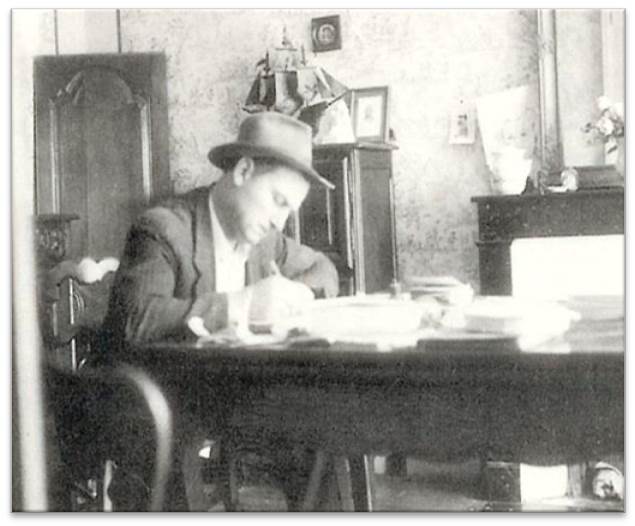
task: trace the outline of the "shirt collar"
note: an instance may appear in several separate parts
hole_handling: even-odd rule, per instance
[[[241,256],[245,259],[247,259],[251,247],[247,244],[240,244],[227,238],[215,210],[212,196],[214,192],[210,191],[208,200],[211,220],[212,231],[214,242],[214,250],[218,253],[234,253]]]

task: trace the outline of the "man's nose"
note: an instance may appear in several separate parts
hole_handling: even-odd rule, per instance
[[[281,211],[276,214],[272,217],[271,223],[272,227],[278,230],[278,231],[282,231],[284,227],[288,217],[288,211]]]

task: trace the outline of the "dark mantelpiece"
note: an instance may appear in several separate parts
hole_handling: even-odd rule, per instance
[[[512,293],[510,248],[512,241],[518,238],[564,236],[583,236],[618,234],[624,234],[624,188],[609,188],[611,189],[580,190],[576,192],[539,195],[524,195],[480,196],[474,197],[470,200],[477,204],[479,234],[477,244],[479,250],[480,294],[504,295]]]
[[[484,295],[507,295],[512,293],[511,264],[511,244],[515,239],[563,236],[587,236],[617,234],[624,234],[624,188],[616,188],[581,190],[574,192],[545,194],[480,196],[470,199],[477,205],[478,217],[478,237],[480,284],[480,293]],[[521,490],[518,465],[512,463],[488,462],[483,472],[483,478],[491,498],[502,501],[519,501]],[[568,465],[569,491],[572,496],[581,496],[583,465]]]

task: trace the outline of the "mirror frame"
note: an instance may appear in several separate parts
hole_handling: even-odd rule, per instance
[[[542,169],[548,172],[559,172],[565,167],[559,117],[556,25],[556,9],[537,9],[537,30],[539,77],[540,145],[540,154]],[[615,101],[624,100],[625,89],[624,82],[625,51],[624,10],[616,9],[601,9],[601,29],[602,33],[604,94]],[[592,168],[605,169],[608,164]]]
[[[539,79],[540,140],[540,154],[542,169],[550,172],[562,169],[563,163],[562,142],[561,144],[558,113],[557,74],[556,49],[555,9],[539,9],[537,15]]]

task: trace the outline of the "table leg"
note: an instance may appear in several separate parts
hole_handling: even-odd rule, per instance
[[[371,459],[368,455],[356,455],[349,458],[351,477],[353,502],[355,511],[372,511],[372,506],[374,489],[372,484],[373,480],[372,464]]]
[[[207,511],[208,505],[204,490],[204,483],[202,475],[203,462],[199,454],[201,448],[204,442],[203,435],[195,435],[190,440],[185,443],[182,453],[182,468],[189,511]]]
[[[219,477],[221,488],[222,499],[226,511],[237,511],[238,505],[238,487],[234,449],[228,435],[220,439],[219,472]]]
[[[407,459],[406,455],[399,453],[390,453],[386,458],[386,466],[385,471],[386,475],[400,477],[405,478],[407,475]]]
[[[301,511],[314,511],[316,510],[319,493],[327,462],[327,456],[325,452],[321,450],[316,452],[314,464],[310,475],[307,489],[301,507]]]
[[[103,504],[102,508],[104,512],[111,512],[114,510],[112,502],[108,494],[108,488],[112,480],[113,476],[114,465],[111,460],[106,460],[104,467],[104,471],[102,489],[102,500]]]
[[[353,497],[353,493],[350,467],[348,459],[343,456],[333,456],[333,465],[335,476],[338,497],[341,509],[340,511],[355,511],[355,503]]]

